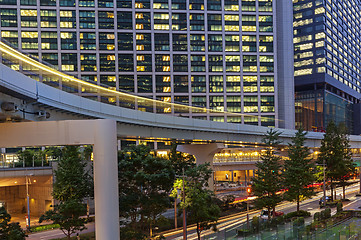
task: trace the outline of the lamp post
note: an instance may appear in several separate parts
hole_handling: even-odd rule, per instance
[[[30,203],[29,188],[29,184],[30,176],[34,175],[32,174],[27,174],[25,175],[26,179],[26,186],[27,202],[27,227],[30,231]]]
[[[246,203],[247,201],[247,229],[249,229],[249,224],[250,226],[249,221],[249,201],[256,199],[258,197],[253,196],[253,197],[248,196],[247,199]]]
[[[246,200],[247,204],[247,229],[249,229],[249,197],[251,192],[251,188],[247,187],[247,202]]]
[[[325,176],[325,171],[326,163],[325,165],[325,160],[323,157],[323,190],[324,196],[324,200],[323,204],[325,208],[326,206],[326,188],[325,183],[326,185]]]
[[[186,216],[186,210],[184,206],[183,209],[183,240],[187,240],[187,233]],[[182,170],[183,172],[182,179],[182,183],[183,199],[183,204],[185,204],[185,197],[184,180],[184,168]]]

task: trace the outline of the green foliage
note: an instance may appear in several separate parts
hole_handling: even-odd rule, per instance
[[[47,224],[49,225],[45,225],[39,226],[31,227],[31,232],[38,232],[45,231],[51,229],[59,228],[61,226],[58,224]]]
[[[76,200],[68,200],[54,206],[54,210],[47,211],[45,214],[40,217],[39,221],[40,223],[45,220],[49,220],[53,222],[53,224],[57,224],[60,226],[60,230],[66,235],[69,240],[72,233],[86,229],[85,224],[87,220],[79,217],[86,213],[86,206],[80,202]]]
[[[243,238],[248,236],[252,234],[252,230],[248,229],[239,229],[238,228],[237,233],[239,237],[243,237]]]
[[[285,217],[285,219],[289,219],[297,217],[307,217],[311,216],[311,213],[307,211],[301,210],[299,211],[291,212],[287,214],[283,217]]]
[[[195,161],[195,159],[193,155],[191,155],[184,153],[176,151],[177,145],[174,141],[171,146],[170,153],[169,151],[168,158],[172,165],[176,175],[182,175],[183,168],[185,172],[186,171],[191,168],[196,166]]]
[[[296,226],[300,226],[304,225],[305,222],[304,217],[300,217],[296,218],[293,222],[293,225]]]
[[[314,172],[314,174],[315,182],[319,183],[323,182],[323,166],[316,166]]]
[[[315,181],[312,169],[316,166],[312,163],[312,160],[309,156],[309,148],[304,146],[305,141],[307,132],[305,132],[300,128],[292,139],[292,143],[289,144],[288,153],[289,160],[284,162],[284,171],[282,175],[283,176],[284,186],[287,190],[284,195],[286,200],[292,201],[297,203],[297,211],[299,211],[300,201],[305,199],[310,198],[314,195],[314,187],[306,187]]]
[[[320,212],[316,212],[314,215],[314,221],[320,221],[321,220],[321,216]]]
[[[254,216],[252,219],[251,224],[252,224],[252,228],[254,232],[258,232],[260,229],[260,223],[259,218],[258,216]]]
[[[198,239],[200,240],[200,234],[201,230],[208,229],[215,225],[219,217],[220,211],[219,207],[214,203],[212,198],[214,197],[212,192],[206,189],[199,188],[195,187],[190,187],[187,192],[187,197],[185,205],[187,205],[186,209],[188,214],[188,219],[191,221],[196,223],[197,227]]]
[[[17,153],[18,159],[19,157],[20,162],[17,167],[19,167],[23,166],[23,162],[25,161],[25,166],[29,167],[34,165],[35,167],[44,165],[45,167],[49,164],[47,160],[47,157],[51,155],[52,159],[57,159],[61,156],[61,152],[60,148],[55,147],[51,147],[49,148],[44,149],[46,150],[34,149],[25,149],[24,151],[20,151]]]
[[[146,240],[147,238],[147,236],[143,233],[136,229],[134,229],[130,227],[124,227],[120,229],[120,239],[125,240]]]
[[[326,209],[320,212],[320,218],[318,219],[322,220],[325,220],[331,217],[331,210],[330,208],[326,208]]]
[[[324,210],[325,214],[324,215],[326,219],[331,217],[331,209],[329,208],[327,208]]]
[[[351,177],[350,173],[353,173],[355,170],[355,166],[352,160],[352,154],[350,148],[349,140],[347,136],[347,131],[345,125],[341,124],[337,126],[332,120],[328,125],[326,129],[326,133],[323,140],[321,142],[320,153],[318,156],[318,161],[321,163],[325,162],[326,166],[326,178],[331,181],[331,191],[334,187],[332,183],[339,182],[339,184],[345,183]],[[330,192],[333,194],[333,191]]]
[[[37,154],[37,151],[33,149],[26,149],[23,151],[19,151],[17,154],[17,156],[20,162],[25,162],[25,166],[28,167],[33,166],[33,162],[37,161],[38,159],[39,154]],[[42,150],[37,150],[40,151]]]
[[[85,198],[93,195],[93,180],[89,173],[85,171],[86,165],[77,146],[65,146],[62,151],[62,157],[59,162],[58,168],[55,172],[55,182],[53,186],[53,194],[54,198],[58,200],[63,202],[68,200],[72,200],[81,201]]]
[[[254,195],[258,197],[255,201],[257,207],[262,208],[267,208],[270,215],[272,209],[273,209],[280,203],[282,199],[280,195],[276,193],[282,189],[281,173],[281,166],[280,162],[281,158],[276,155],[276,149],[280,143],[279,139],[280,132],[270,129],[265,136],[263,140],[266,146],[266,150],[261,154],[261,161],[256,163],[257,170],[255,172],[255,177],[251,180],[253,180],[252,190]],[[269,215],[269,220],[271,217]]]
[[[216,226],[216,223],[219,217],[220,209],[217,203],[216,196],[215,198],[214,193],[207,189],[209,179],[212,175],[212,170],[208,162],[188,169],[185,173],[186,180],[184,181],[185,201],[180,203],[180,208],[183,209],[185,208],[187,212],[188,220],[197,224],[197,229],[198,239],[200,239],[200,234],[202,230],[209,229]],[[179,200],[183,195],[183,179],[177,179],[174,183],[172,192],[170,196],[175,197],[178,195]],[[177,191],[181,191],[179,195]]]
[[[0,240],[23,240],[27,237],[25,233],[21,228],[19,224],[20,223],[10,223],[11,218],[10,214],[8,214],[5,208],[1,206],[0,211]]]
[[[40,217],[39,222],[46,220],[51,220],[54,224],[58,224],[63,233],[70,239],[70,234],[86,229],[85,224],[86,220],[79,217],[86,214],[86,206],[82,202],[85,197],[93,196],[93,180],[89,173],[85,171],[86,165],[77,146],[67,146],[62,149],[60,161],[59,160],[58,168],[55,172],[55,182],[53,186],[53,195],[55,199],[59,200],[59,204],[54,206],[54,210],[47,211],[45,214]]]
[[[339,213],[343,211],[343,206],[342,202],[338,202],[336,206],[337,208],[337,213]]]
[[[118,164],[120,216],[131,219],[130,226],[135,230],[151,230],[154,225],[157,218],[160,214],[166,210],[170,203],[168,195],[172,187],[175,175],[170,161],[164,158],[158,157],[153,154],[147,146],[141,145],[137,146],[132,146],[129,150],[120,151],[118,155]]]

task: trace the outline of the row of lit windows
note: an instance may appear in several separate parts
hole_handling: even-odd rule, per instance
[[[256,35],[245,35],[241,36],[237,35],[214,35],[208,34],[208,50],[211,52],[239,52],[241,48],[243,52],[273,52],[273,35],[262,35],[258,36],[258,42]],[[77,47],[77,42],[80,42],[80,50],[96,50],[96,40],[98,37],[98,49],[103,50],[115,50],[116,34],[101,32],[97,34],[89,32],[83,32],[79,33],[79,40],[76,32],[60,32],[60,41],[61,45],[60,49],[70,49],[75,50]],[[154,46],[152,43],[152,34],[148,33],[135,35],[136,43],[135,50],[140,51],[151,51],[153,47],[155,51],[170,51],[171,43],[169,34],[154,34]],[[205,42],[206,36],[201,34],[193,34],[189,35],[183,34],[173,34],[173,51],[188,51],[188,47],[192,51],[200,51],[204,52],[206,44]],[[58,50],[58,32],[40,32],[42,49],[49,49]],[[118,33],[118,51],[133,51],[133,33]],[[20,35],[22,42],[29,42],[38,43],[39,32],[22,31]],[[14,45],[18,45],[18,37],[19,33],[16,31],[4,31],[0,32],[2,37]],[[188,39],[189,37],[190,45],[188,45]]]
[[[236,11],[240,10],[239,5],[241,3],[243,9],[255,9],[256,4],[256,0],[244,0],[240,1],[236,0],[229,1],[225,1],[223,6],[220,1],[208,0],[209,1],[199,0],[190,0],[188,9],[193,10],[204,10],[205,6],[207,6],[208,10],[221,10],[222,6],[226,11]],[[171,5],[169,7],[168,1],[161,1],[154,0],[152,6],[150,0],[136,0],[134,4],[134,8],[140,8],[169,9],[167,8],[176,9],[181,9],[185,10],[187,6],[185,1],[173,0],[171,1]],[[115,5],[112,0],[99,0],[97,2],[99,8],[133,8],[132,0],[117,0]],[[61,2],[60,1],[59,6],[71,7],[75,7],[77,2],[79,7],[95,7],[95,1],[85,0],[76,1],[74,0],[65,0]],[[272,11],[272,0],[259,0],[258,3],[259,9],[265,11]],[[57,6],[57,1],[53,0],[40,0],[40,6]],[[39,3],[35,0],[20,0],[20,5],[27,6],[35,6]],[[3,4],[12,5],[17,5],[17,0],[3,0]]]
[[[239,25],[240,15],[224,15],[225,23],[222,27],[222,15],[208,14],[208,30],[211,31],[234,31],[257,31],[257,26],[261,32],[273,32],[273,20],[272,16],[260,16],[246,15],[242,15],[242,25],[241,29]],[[189,27],[187,27],[187,22],[185,18],[185,12],[180,21],[179,14],[172,15],[172,24],[169,23],[169,14],[165,13],[154,13],[154,21],[152,24],[154,30],[187,30],[188,28],[192,31],[204,31],[204,14],[191,14],[190,17]],[[114,14],[111,12],[98,12],[98,27],[101,29],[114,28],[115,26],[119,29],[133,29],[132,16],[132,12],[118,12],[118,19],[116,24],[114,24]],[[38,27],[38,20],[36,16],[37,10],[21,10],[21,27]],[[56,28],[57,24],[56,11],[41,10],[40,26],[46,28]],[[1,27],[17,27],[17,23],[16,10],[1,9]],[[95,29],[95,13],[87,11],[80,11],[79,27],[83,29]],[[72,28],[76,26],[75,11],[60,11],[60,28]],[[151,30],[150,12],[145,18],[146,13],[136,13],[135,17],[136,19],[135,29],[140,30]],[[12,12],[12,16],[9,16],[8,12]]]

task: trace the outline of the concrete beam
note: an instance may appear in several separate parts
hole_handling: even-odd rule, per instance
[[[94,182],[95,206],[96,239],[120,239],[119,230],[119,205],[118,182],[116,124],[116,120],[70,120],[68,121],[30,122],[12,123],[6,123],[0,124],[0,147],[48,146],[55,145],[86,145],[84,144],[94,145]]]

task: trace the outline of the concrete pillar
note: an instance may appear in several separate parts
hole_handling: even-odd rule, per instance
[[[117,147],[116,132],[117,134],[116,123],[113,121],[109,121],[109,124],[104,124],[100,122],[95,129],[94,138],[94,185],[96,226],[96,239],[113,239],[115,240],[120,239],[119,224],[119,199],[118,182]]]
[[[234,182],[234,171],[233,170],[229,171],[231,172],[231,181]]]
[[[94,182],[95,204],[96,239],[105,240],[116,240],[120,239],[119,233],[119,207],[118,184],[117,149],[117,141],[116,136],[117,132],[115,120],[103,119],[97,120],[80,120],[58,121],[31,122],[11,123],[0,123],[0,147],[47,146],[56,145],[54,146],[69,145],[83,145],[94,144]]]
[[[220,143],[213,143],[209,144],[193,144],[181,145],[177,146],[177,151],[192,154],[196,159],[196,163],[197,165],[202,164],[209,162],[212,169],[213,169],[213,160],[214,154],[218,152],[222,149],[224,148],[224,144]],[[208,185],[209,183],[209,189],[213,191],[214,189],[214,184],[213,175],[209,180]]]

